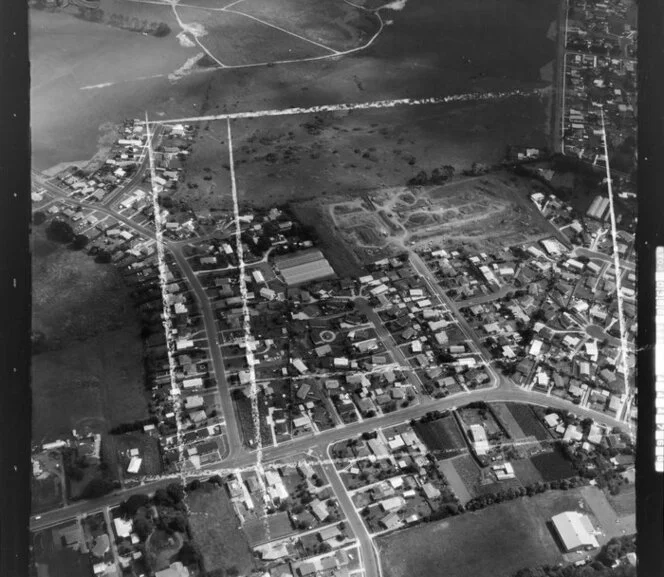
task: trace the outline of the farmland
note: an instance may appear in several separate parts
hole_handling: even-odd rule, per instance
[[[507,403],[506,405],[522,431],[527,436],[533,436],[539,441],[550,440],[550,436],[535,414],[530,406],[521,404]]]
[[[198,489],[189,492],[187,499],[187,504],[190,511],[189,521],[194,541],[201,550],[205,570],[209,572],[221,569],[225,571],[235,567],[240,574],[247,574],[253,567],[253,558],[246,538],[239,528],[239,523],[230,501],[224,489],[215,486],[204,482]]]
[[[417,433],[430,450],[435,454],[436,458],[441,459],[453,457],[467,450],[465,442],[456,422],[453,416],[449,416],[427,423],[418,423],[413,427]]]
[[[575,473],[571,465],[562,454],[560,450],[556,447],[553,451],[544,453],[531,457],[531,461],[540,474],[545,482],[572,477]]]
[[[530,498],[521,498],[487,508],[393,534],[378,540],[378,546],[381,553],[385,577],[404,577],[408,575],[432,575],[443,574],[450,577],[473,575],[477,577],[499,577],[511,575],[522,567],[563,562],[563,556],[547,524],[553,515],[568,510],[579,510],[580,504],[596,526],[600,525],[605,534],[599,537],[600,543],[604,543],[612,536],[620,533],[621,529],[607,509],[608,503],[602,492],[594,487],[584,487],[568,491],[552,491]]]
[[[544,0],[532,6],[515,0],[458,3],[442,6],[435,0],[408,2],[403,10],[380,11],[384,20],[391,20],[369,48],[346,56],[280,65],[210,71],[198,67],[172,84],[168,76],[202,51],[199,46],[182,46],[177,37],[180,27],[173,22],[170,7],[105,0],[102,8],[132,17],[165,21],[173,30],[166,38],[155,38],[79,20],[61,14],[32,11],[33,112],[33,138],[36,167],[42,169],[60,162],[89,158],[95,151],[100,135],[100,117],[110,124],[148,112],[170,118],[199,113],[208,94],[209,102],[227,111],[412,97],[545,86],[539,70],[553,58],[554,45],[545,35],[558,7],[554,0]],[[442,115],[427,107],[420,112],[394,111],[377,121],[396,132],[406,131],[404,143],[418,142],[416,150],[426,163],[440,160],[465,166],[502,155],[505,144],[544,144],[547,98],[534,97],[451,109]],[[321,40],[332,42],[334,50],[360,44],[375,32],[376,18],[341,1],[283,0],[276,2],[252,0],[234,8],[278,26],[281,17],[284,29],[299,35],[305,27]],[[254,45],[214,38],[214,42],[229,42],[224,56],[234,62],[248,62],[254,52],[264,50],[253,31],[247,38]],[[269,52],[280,55],[300,39],[264,26]],[[379,188],[380,176],[370,174],[369,181],[358,172],[349,179],[353,187]],[[313,171],[302,179],[301,190],[311,190]],[[337,179],[328,179],[333,186],[348,179],[340,166]],[[319,50],[315,45],[301,40],[302,49]],[[288,186],[284,178],[276,183],[284,194]],[[405,172],[391,177],[401,182],[410,175]],[[266,188],[259,172],[260,192]],[[213,37],[201,36],[203,45]],[[378,122],[365,117],[363,124]],[[217,7],[200,0],[196,4]]]

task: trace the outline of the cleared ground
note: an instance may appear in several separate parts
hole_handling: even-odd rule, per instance
[[[608,502],[600,490],[591,486],[567,491],[552,491],[530,498],[523,498],[489,507],[477,512],[467,513],[435,523],[426,524],[377,539],[385,577],[404,577],[412,575],[444,575],[448,577],[509,577],[521,568],[563,562],[563,556],[547,524],[553,515],[568,510],[579,510],[590,514],[591,520],[607,534],[598,537],[601,545],[621,530],[616,528],[615,517],[607,512]]]
[[[227,570],[235,567],[240,574],[248,574],[254,566],[253,557],[244,533],[239,529],[239,521],[225,490],[208,483],[203,483],[200,488],[189,493],[187,497],[187,504],[190,510],[189,521],[194,541],[200,549],[203,556],[204,567],[206,571],[214,571],[220,569]]]

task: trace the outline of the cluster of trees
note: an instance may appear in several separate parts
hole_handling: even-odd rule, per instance
[[[633,454],[633,448],[627,447],[622,451],[601,446],[596,447],[595,451],[591,454],[576,449],[572,446],[566,445],[562,445],[562,451],[565,457],[571,461],[573,466],[580,476],[586,479],[595,480],[599,488],[608,488],[611,494],[616,495],[621,492],[621,487],[628,482],[623,478],[621,474],[626,468],[613,466],[615,465],[609,460],[622,452],[624,454]]]
[[[465,509],[469,511],[480,510],[490,505],[512,500],[525,496],[531,496],[542,493],[548,490],[567,490],[584,484],[584,481],[579,477],[572,477],[568,479],[559,480],[548,482],[539,482],[522,487],[513,487],[494,493],[479,496],[466,503]]]
[[[87,245],[89,241],[88,237],[82,234],[76,234],[70,225],[66,221],[55,219],[48,224],[46,231],[46,235],[49,240],[62,244],[68,244],[68,247],[73,250],[81,250]],[[37,212],[33,215],[33,222],[36,224],[42,224],[45,220],[43,213]]]
[[[636,568],[628,564],[621,564],[614,568],[611,566],[617,561],[629,553],[636,551],[636,535],[613,537],[609,542],[604,545],[600,551],[591,562],[582,566],[569,565],[565,566],[556,566],[547,565],[531,568],[525,568],[518,571],[513,577],[636,577]]]
[[[408,186],[414,186],[437,185],[444,184],[449,179],[453,177],[455,173],[454,167],[450,165],[446,165],[440,168],[435,168],[429,176],[426,171],[421,171],[408,181]]]

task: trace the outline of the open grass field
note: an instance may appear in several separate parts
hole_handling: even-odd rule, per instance
[[[635,485],[633,484],[621,486],[621,492],[617,495],[608,495],[607,498],[618,516],[623,517],[635,514],[636,500]]]
[[[140,347],[139,335],[140,329],[128,290],[121,276],[113,266],[98,264],[83,251],[73,251],[62,245],[50,241],[45,236],[46,225],[33,228],[33,253],[32,264],[33,286],[33,323],[32,330],[44,334],[39,349],[54,350],[78,340],[83,340],[110,330],[132,329],[136,334],[134,342]]]
[[[37,514],[55,508],[62,503],[62,486],[58,476],[52,475],[44,479],[32,479],[31,486],[31,514]]]
[[[305,37],[337,51],[349,50],[365,44],[379,29],[380,21],[377,16],[366,11],[361,10],[342,0],[247,0],[233,7],[233,9],[254,16],[288,31]]]
[[[224,65],[235,66],[285,60],[306,59],[331,53],[326,49],[278,30],[264,23],[230,12],[202,10],[196,8],[178,7],[177,11],[182,21],[188,25],[195,25],[203,27],[206,33],[198,39],[204,47]]]
[[[539,441],[550,440],[550,436],[544,426],[542,425],[530,406],[521,404],[511,403],[506,403],[507,407],[521,429],[526,436],[533,436]]]
[[[59,350],[41,353],[32,357],[33,439],[38,442],[70,433],[72,428],[82,430],[88,427],[99,432],[104,432],[117,425],[147,418],[147,402],[144,395],[142,353],[141,344],[133,330],[121,329],[107,332],[90,338],[83,342],[76,342]]]
[[[404,577],[412,575],[444,575],[448,577],[511,577],[519,568],[563,562],[563,556],[548,525],[552,516],[564,511],[576,510],[589,514],[595,527],[599,526],[606,534],[598,536],[601,545],[623,530],[610,512],[610,506],[603,493],[595,487],[583,487],[567,491],[552,491],[530,498],[522,498],[492,506],[485,509],[402,531],[377,539],[385,577]]]
[[[76,252],[51,242],[45,238],[43,226],[34,230],[33,275],[33,330],[42,334],[39,347],[43,352],[33,355],[33,434],[35,440],[52,439],[88,425],[103,433],[113,426],[145,418],[147,414],[147,404],[143,388],[144,373],[139,325],[126,287],[117,271],[110,265],[101,265],[82,252]]]
[[[509,577],[522,567],[556,563],[562,561],[562,557],[533,500],[521,499],[493,506],[478,512],[466,513],[460,516],[406,530],[378,540],[385,577],[406,577],[412,575],[444,575],[448,577]]]
[[[37,168],[45,168],[64,161],[91,157],[99,139],[100,119],[112,124],[128,116],[142,116],[146,110],[163,118],[185,116],[200,112],[208,87],[211,102],[228,111],[451,94],[491,90],[527,89],[544,86],[539,69],[553,59],[555,46],[545,35],[556,14],[557,2],[548,0],[530,4],[517,0],[479,0],[441,5],[438,0],[407,1],[403,10],[381,10],[383,18],[391,21],[368,49],[332,59],[253,68],[237,68],[214,71],[195,68],[195,72],[172,84],[168,77],[202,49],[182,46],[177,38],[180,28],[169,19],[170,6],[104,0],[103,9],[121,10],[133,17],[147,19],[153,14],[173,28],[169,37],[155,38],[79,20],[65,15],[32,11],[33,117],[34,154]],[[536,146],[544,142],[547,100],[536,97],[515,104],[489,103],[431,119],[424,112],[416,124],[403,113],[388,114],[381,125],[403,130],[412,125],[410,140],[423,143],[417,148],[432,160],[467,165],[469,161],[503,154],[505,144],[527,143]],[[344,42],[351,37],[365,38],[372,33],[375,17],[339,1],[283,0],[276,2],[248,0],[233,7],[238,11],[267,10],[281,13],[291,26],[300,22],[321,39]],[[348,181],[365,186],[366,178],[355,174]],[[338,169],[339,178],[327,179],[333,187],[336,180],[346,180],[343,168]],[[241,61],[246,47],[238,46],[233,57]],[[310,189],[311,176],[302,180],[302,187]],[[372,175],[369,188],[375,188],[379,176]],[[81,91],[82,87],[94,85],[100,88]]]
[[[227,570],[234,567],[242,574],[249,574],[254,566],[253,557],[246,538],[243,532],[239,530],[239,521],[234,511],[231,503],[224,489],[209,484],[204,482],[200,488],[188,494],[187,501],[190,512],[189,518],[193,539],[200,549],[203,556],[204,567],[206,571],[214,571],[220,569]]]
[[[575,472],[569,461],[567,461],[560,450],[556,447],[553,451],[544,453],[531,457],[531,461],[542,477],[543,481],[549,481],[558,480],[574,476]]]
[[[434,453],[437,459],[451,458],[467,450],[466,444],[455,420],[453,416],[449,416],[424,424],[418,423],[413,427],[417,433],[430,450]]]

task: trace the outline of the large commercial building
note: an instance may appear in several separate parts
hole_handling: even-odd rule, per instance
[[[310,250],[301,251],[291,255],[280,257],[275,260],[275,264],[277,268],[281,273],[288,286],[294,286],[300,284],[334,276],[335,272],[320,251],[316,249],[308,249]]]
[[[574,511],[564,512],[552,517],[552,523],[566,552],[571,552],[600,547],[594,533],[594,529],[590,520],[587,516]]]

